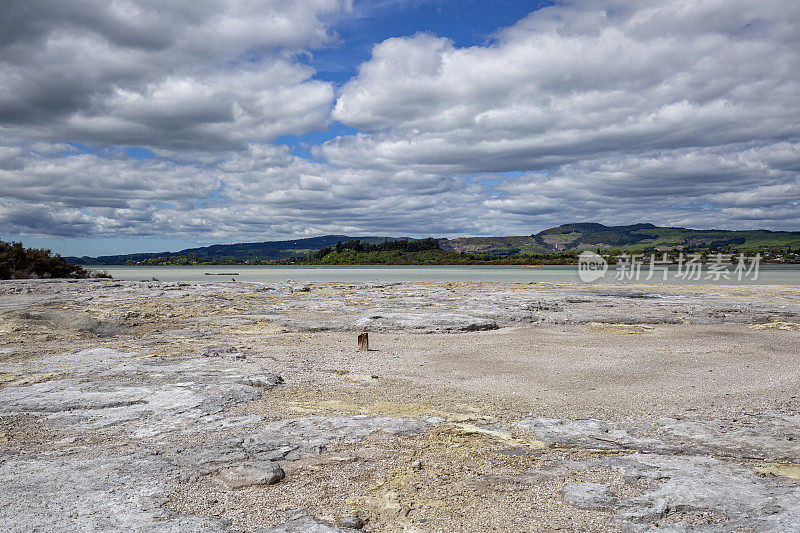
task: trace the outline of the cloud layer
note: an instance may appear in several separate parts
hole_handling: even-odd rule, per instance
[[[316,77],[312,52],[319,47],[347,47],[335,35],[335,21],[354,12],[350,0],[310,0],[306,2],[196,0],[183,2],[78,0],[61,5],[30,0],[8,3],[0,31],[0,233],[66,237],[159,235],[205,242],[276,238],[329,233],[415,235],[526,234],[560,223],[587,220],[615,223],[648,222],[696,227],[798,229],[800,217],[800,6],[790,2],[737,0],[622,2],[567,2],[537,11],[497,33],[489,44],[459,49],[444,37],[420,33],[376,43],[371,57],[341,89]],[[280,143],[281,136],[323,131],[336,120],[359,131],[310,147],[316,161],[302,158]],[[132,159],[126,147],[144,147],[156,154],[151,159]]]
[[[46,140],[77,140],[107,145],[129,144],[160,148],[193,148],[207,150],[240,146],[246,141],[267,142],[282,134],[306,132],[324,127],[333,98],[331,85],[310,79],[315,71],[292,60],[293,54],[331,43],[334,37],[321,19],[352,7],[346,0],[311,0],[302,2],[197,0],[172,2],[79,0],[67,3],[27,0],[5,4],[0,36],[0,131],[19,137]]]
[[[252,144],[247,151],[231,153],[211,162],[192,163],[157,160],[135,161],[123,153],[77,154],[55,160],[48,154],[35,154],[18,150],[4,151],[0,166],[5,166],[4,182],[8,189],[16,191],[13,198],[0,200],[0,222],[11,232],[70,237],[75,235],[114,236],[166,235],[204,240],[227,240],[232,235],[250,239],[265,235],[274,236],[314,235],[329,233],[366,233],[372,228],[392,229],[404,233],[416,233],[423,221],[433,233],[451,233],[473,224],[469,220],[480,206],[481,188],[459,179],[400,172],[392,175],[368,170],[338,169],[294,157],[284,148]],[[386,187],[387,176],[392,184]]]
[[[577,2],[575,7],[559,6],[543,9],[499,33],[495,44],[486,47],[456,48],[447,40],[424,34],[388,40],[375,46],[371,60],[361,66],[358,77],[345,86],[333,112],[334,118],[369,133],[329,141],[320,151],[332,162],[340,165],[385,168],[418,168],[427,171],[462,173],[537,170],[613,153],[731,144],[761,140],[781,140],[800,136],[800,31],[800,5],[777,1],[715,0],[707,1],[638,2],[634,11],[629,3]]]

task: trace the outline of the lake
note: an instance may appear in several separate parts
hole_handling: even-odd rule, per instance
[[[156,278],[161,281],[229,281],[233,279],[244,282],[282,282],[288,280],[300,282],[396,282],[401,281],[424,282],[481,281],[529,283],[534,282],[579,282],[577,266],[562,265],[534,266],[302,266],[135,266],[116,265],[112,266],[87,266],[86,268],[108,272],[117,280],[149,280]],[[800,284],[800,265],[761,265],[757,279],[741,281],[720,279],[718,283],[735,284]],[[652,280],[646,280],[649,271],[644,266],[639,282],[676,284],[699,283],[706,284],[717,283],[712,279],[705,279],[708,274],[704,271],[701,280],[684,280],[676,276],[677,268],[670,267],[667,282],[661,280],[662,272],[655,274]],[[594,283],[620,282],[616,277],[617,272],[612,266],[604,277]],[[238,275],[218,275],[234,272]]]

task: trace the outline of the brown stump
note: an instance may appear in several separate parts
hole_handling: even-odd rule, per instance
[[[367,332],[359,334],[358,339],[358,349],[361,351],[369,351],[368,334]]]

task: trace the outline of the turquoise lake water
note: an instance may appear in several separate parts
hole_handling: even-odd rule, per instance
[[[233,279],[244,282],[282,282],[288,280],[300,282],[397,282],[401,281],[424,282],[481,281],[528,283],[537,282],[580,282],[577,266],[343,266],[184,266],[136,267],[120,265],[88,268],[106,271],[116,279],[125,280],[149,280],[156,278],[161,281],[229,281]],[[666,282],[661,280],[662,272],[657,273],[649,281],[647,267],[643,268],[639,279],[640,283],[695,284],[741,284],[800,284],[800,265],[761,265],[757,280],[747,279],[743,281],[721,279],[717,281],[708,278],[705,270],[700,280],[686,280],[676,277],[677,269],[671,268]],[[604,277],[594,283],[620,283],[616,277],[617,271],[612,267]],[[206,275],[232,273],[238,275]],[[624,281],[636,283],[635,279]]]

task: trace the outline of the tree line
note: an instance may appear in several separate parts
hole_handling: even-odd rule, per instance
[[[348,250],[354,252],[360,253],[381,252],[388,252],[395,251],[407,253],[414,252],[421,252],[440,249],[438,240],[430,238],[419,240],[386,240],[382,242],[374,244],[366,243],[359,240],[351,240],[344,242],[338,241],[336,245],[325,247],[310,254],[309,260],[314,261],[320,260],[332,252],[341,253]]]

